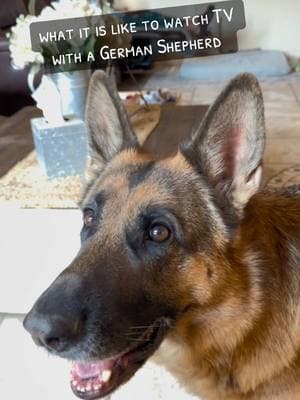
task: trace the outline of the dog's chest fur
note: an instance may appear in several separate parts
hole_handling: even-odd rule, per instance
[[[217,400],[223,399],[230,400],[240,400],[240,397],[235,394],[230,386],[230,377],[228,373],[218,377],[207,370],[203,366],[199,365],[186,345],[171,339],[166,339],[157,353],[153,356],[153,361],[163,366],[176,378],[186,391],[202,399]]]
[[[226,370],[220,376],[205,369],[202,365],[199,369],[199,365],[190,352],[184,345],[167,338],[157,353],[153,356],[152,360],[158,364],[163,365],[178,381],[183,388],[191,394],[202,400],[299,400],[300,392],[300,384],[299,380],[300,372],[300,365],[297,359],[295,363],[295,369],[287,368],[277,377],[269,382],[265,385],[261,385],[257,390],[242,394],[231,376]],[[261,365],[262,370],[265,367]]]

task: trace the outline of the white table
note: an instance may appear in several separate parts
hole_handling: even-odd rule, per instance
[[[77,210],[41,210],[37,209],[31,210],[21,210],[14,207],[0,205],[0,313],[14,313],[19,314],[26,313],[40,294],[44,291],[60,272],[72,261],[80,247],[80,240],[79,235],[82,223],[81,212]]]

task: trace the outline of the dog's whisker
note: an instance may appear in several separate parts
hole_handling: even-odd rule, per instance
[[[137,338],[138,339],[143,337],[145,335],[136,335],[138,334],[131,332],[133,333],[125,333],[125,336],[133,338]]]
[[[128,328],[131,329],[147,329],[151,327],[151,325],[146,325],[148,326],[135,326]]]
[[[130,338],[129,341],[131,343],[146,343],[150,340],[144,339],[138,339]]]
[[[126,332],[125,334],[126,336],[137,337],[142,337],[145,335],[138,333],[140,332]]]

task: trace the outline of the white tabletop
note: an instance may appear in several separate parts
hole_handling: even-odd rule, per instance
[[[0,313],[26,313],[40,294],[44,291],[55,278],[73,259],[80,247],[79,235],[82,223],[81,212],[77,210],[20,210],[15,207],[0,205]]]

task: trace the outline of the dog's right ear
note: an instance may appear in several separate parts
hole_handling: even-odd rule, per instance
[[[208,111],[197,132],[183,150],[187,156],[197,167],[213,188],[216,196],[228,214],[240,216],[249,199],[259,188],[261,179],[262,163],[265,141],[264,111],[262,93],[258,82],[252,74],[241,74],[232,80],[218,97]]]
[[[105,72],[98,70],[91,77],[87,99],[86,112],[86,121],[88,140],[88,153],[89,151],[88,173],[101,171],[104,165],[115,155],[120,151],[127,148],[139,146],[136,136],[131,127],[126,110],[120,99],[117,89],[114,82]]]

